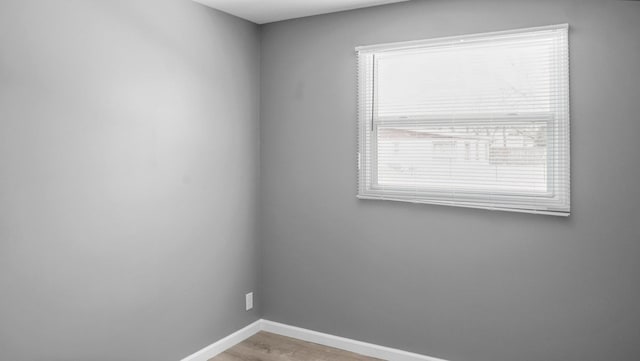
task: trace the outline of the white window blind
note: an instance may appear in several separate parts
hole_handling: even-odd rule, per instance
[[[518,30],[399,43],[358,47],[359,123],[359,198],[381,199],[560,215],[568,215],[570,211],[568,25],[558,25]]]

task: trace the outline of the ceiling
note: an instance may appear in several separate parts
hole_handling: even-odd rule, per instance
[[[405,1],[409,0],[192,0],[199,3],[248,20],[258,24],[261,24],[295,18],[360,8]]]

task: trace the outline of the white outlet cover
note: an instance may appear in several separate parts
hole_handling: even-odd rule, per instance
[[[247,311],[252,309],[253,307],[253,292],[252,292],[245,294],[245,299],[246,309]]]

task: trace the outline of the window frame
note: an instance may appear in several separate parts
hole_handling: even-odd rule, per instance
[[[377,141],[379,128],[386,125],[407,126],[423,123],[434,120],[447,120],[446,114],[437,117],[424,115],[418,116],[379,116],[375,104],[379,88],[378,84],[376,54],[388,51],[408,50],[449,44],[461,41],[485,40],[491,37],[498,39],[502,36],[508,37],[513,34],[523,34],[549,30],[565,31],[566,47],[566,57],[568,53],[568,24],[538,27],[487,33],[357,47],[358,61],[358,129],[359,138],[358,155],[358,198],[403,201],[407,202],[452,205],[467,207],[566,216],[570,215],[570,160],[569,70],[567,57],[565,70],[555,76],[566,76],[564,94],[567,102],[561,110],[553,109],[548,112],[533,112],[514,114],[467,114],[463,117],[456,116],[456,125],[463,124],[465,118],[476,121],[490,118],[491,124],[498,123],[508,124],[514,119],[547,122],[546,131],[548,132],[547,153],[553,155],[546,158],[547,183],[547,192],[526,192],[522,191],[457,189],[437,187],[418,187],[412,186],[400,187],[380,186],[378,180]],[[364,67],[362,54],[371,55],[371,64]],[[564,65],[562,55],[555,54],[560,68]],[[557,162],[557,154],[567,155],[565,162]],[[565,163],[566,169],[558,169],[558,163]],[[561,111],[564,119],[558,120],[556,116]],[[555,192],[563,185],[567,187],[561,192]],[[362,94],[368,89],[372,89],[371,94]],[[492,199],[489,206],[487,199]]]

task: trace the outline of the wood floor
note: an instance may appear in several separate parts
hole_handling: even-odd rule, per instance
[[[379,359],[373,358],[350,352],[275,334],[262,331],[213,358],[208,361],[374,361]]]

